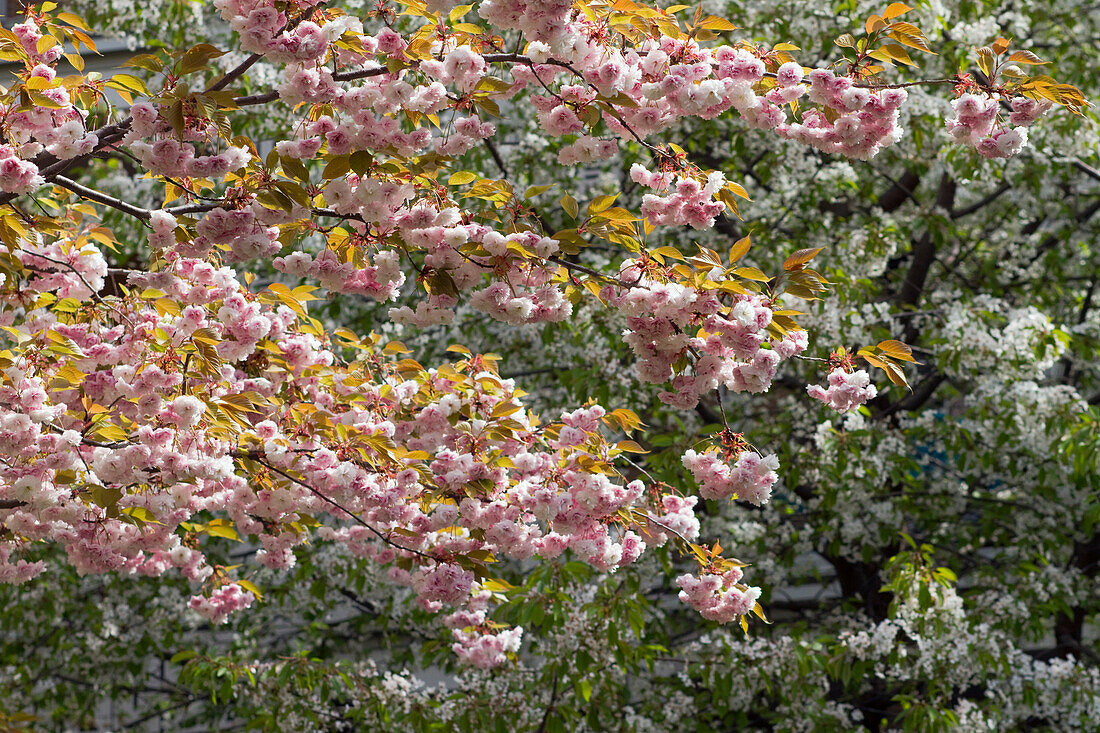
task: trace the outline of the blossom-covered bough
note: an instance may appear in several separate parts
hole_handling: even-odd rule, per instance
[[[82,20],[47,3],[3,36],[3,57],[21,66],[4,99],[0,226],[5,351],[0,352],[0,577],[12,583],[43,582],[36,547],[53,542],[79,573],[181,574],[200,587],[188,605],[215,623],[254,603],[263,591],[249,576],[255,564],[288,571],[305,543],[330,541],[378,564],[453,630],[453,651],[476,667],[499,666],[519,649],[522,630],[491,619],[512,588],[491,569],[498,562],[572,557],[608,573],[671,541],[699,563],[696,572],[679,575],[680,598],[709,620],[747,624],[762,590],[742,583],[742,564],[700,544],[699,499],[766,504],[782,470],[775,453],[749,445],[723,410],[729,395],[767,393],[791,359],[827,365],[829,387],[810,386],[808,395],[846,413],[877,396],[860,358],[900,386],[913,351],[895,338],[814,358],[798,301],[815,301],[829,283],[811,264],[822,248],[798,242],[773,276],[742,262],[751,249],[745,236],[726,251],[683,245],[671,231],[710,231],[750,192],[661,134],[686,122],[736,115],[744,125],[824,153],[865,161],[901,139],[900,118],[913,85],[955,90],[948,137],[987,158],[1011,158],[1027,143],[1027,128],[1057,104],[1079,114],[1085,102],[1074,87],[1020,70],[1042,60],[1001,40],[976,51],[982,76],[893,83],[882,68],[931,49],[899,2],[868,19],[861,34],[836,39],[845,59],[827,68],[804,69],[792,44],[730,43],[733,24],[700,11],[603,3],[380,4],[361,18],[320,2],[214,2],[245,58],[224,70],[215,63],[226,51],[208,43],[138,56],[110,80],[56,71],[63,61],[82,71],[81,45],[95,49]],[[721,428],[680,458],[699,492],[658,481],[628,456],[644,452],[638,415],[618,405],[583,404],[543,425],[496,357],[451,344],[454,361],[425,368],[402,343],[318,319],[308,308],[322,299],[402,300],[383,314],[410,329],[449,324],[462,307],[515,327],[568,321],[581,304],[594,300],[620,317],[639,381],[659,386],[658,400],[678,410],[717,409]],[[558,165],[585,166],[631,151],[633,194],[596,196],[582,205],[572,193],[510,181],[493,118],[529,114],[545,137],[562,140]],[[95,187],[96,170],[110,164],[157,182],[159,204],[145,208]],[[258,546],[253,566],[212,561],[219,544],[239,538]],[[275,140],[239,134],[257,110],[277,121]],[[141,223],[146,242],[125,241],[102,222],[118,216]],[[251,69],[276,68],[277,88],[237,90]],[[488,149],[497,170],[466,170],[469,152]],[[265,285],[251,271],[269,264],[278,280]],[[591,251],[612,252],[606,267],[593,267]]]

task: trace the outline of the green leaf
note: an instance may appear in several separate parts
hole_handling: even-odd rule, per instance
[[[228,52],[222,51],[210,44],[199,44],[187,50],[184,54],[181,60],[179,70],[179,75],[186,75],[205,68],[212,59],[217,58]]]
[[[566,194],[559,200],[562,207],[575,221],[578,217],[579,213],[579,206],[575,198],[568,194]]]
[[[448,180],[448,185],[465,185],[477,180],[478,176],[474,173],[469,171],[458,171],[451,175]]]

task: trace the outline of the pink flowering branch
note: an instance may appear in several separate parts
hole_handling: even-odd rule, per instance
[[[453,607],[459,658],[488,668],[519,649],[519,629],[493,634],[474,570],[491,557],[555,559],[568,550],[605,572],[634,562],[647,547],[639,533],[685,543],[706,572],[677,580],[689,604],[722,623],[757,608],[733,563],[690,543],[699,533],[698,499],[768,502],[780,465],[728,429],[680,459],[699,487],[696,496],[615,474],[612,457],[641,448],[631,441],[608,443],[605,428],[630,433],[642,425],[635,414],[590,404],[538,425],[490,357],[474,356],[433,369],[394,356],[404,348],[340,329],[331,334],[306,311],[309,300],[346,295],[388,303],[415,289],[421,300],[389,309],[392,321],[424,327],[448,323],[462,302],[506,324],[568,322],[581,287],[623,316],[639,379],[661,387],[660,401],[687,411],[715,392],[724,425],[723,394],[768,392],[782,363],[807,349],[809,336],[779,300],[786,294],[811,299],[828,285],[807,265],[820,249],[792,253],[778,278],[735,263],[749,251],[746,237],[725,257],[702,245],[694,252],[643,244],[655,226],[711,228],[748,193],[721,173],[698,166],[677,147],[646,142],[678,121],[737,113],[748,125],[826,152],[864,160],[898,140],[906,86],[868,83],[869,64],[857,59],[858,73],[804,68],[786,55],[747,45],[707,48],[667,24],[640,39],[595,30],[568,5],[484,4],[487,35],[458,32],[436,48],[385,23],[371,36],[352,18],[334,18],[296,0],[257,12],[250,0],[232,0],[217,9],[237,31],[246,59],[196,95],[175,82],[204,65],[189,62],[169,73],[168,89],[131,105],[128,118],[88,131],[86,96],[55,74],[61,48],[38,43],[50,29],[35,15],[17,29],[24,70],[8,93],[0,157],[0,198],[20,216],[3,218],[5,241],[22,264],[0,292],[15,316],[13,355],[0,383],[1,448],[0,485],[18,524],[43,528],[39,539],[61,543],[80,572],[138,571],[156,576],[174,568],[206,589],[188,605],[217,624],[259,595],[209,564],[195,534],[260,536],[259,563],[285,569],[308,533],[291,521],[326,505],[340,527],[322,526],[315,533],[379,561],[430,613]],[[516,195],[487,118],[521,91],[547,136],[562,140],[558,162],[574,166],[609,159],[633,142],[651,152],[654,169],[631,167],[629,196],[561,203],[578,225],[561,238]],[[72,216],[29,218],[13,201],[51,183],[148,224],[149,272],[130,272],[122,295],[104,297],[113,242],[105,229],[77,230]],[[949,134],[988,157],[1008,157],[1023,148],[1026,128],[1052,105],[970,83],[953,103]],[[96,190],[67,171],[107,155],[126,155],[139,172],[187,192],[180,205],[151,210]],[[233,109],[281,101],[292,111],[268,166],[235,133]],[[837,409],[850,409],[874,395],[866,373],[844,372],[816,392]],[[261,57],[284,69],[284,80],[276,90],[236,97],[229,90]],[[506,180],[445,176],[446,167],[483,143]],[[563,254],[600,240],[634,255],[603,272]],[[241,283],[230,264],[265,261],[299,285]],[[102,527],[90,553],[75,545],[78,526],[58,520],[59,505]],[[0,544],[0,577],[22,583],[42,571],[42,564],[7,561],[15,548]],[[503,53],[492,38],[496,31],[527,40],[525,53]],[[203,195],[190,180],[221,184],[234,183],[218,196]],[[243,439],[261,441],[264,450],[225,450]],[[999,120],[1002,98],[1011,98],[1010,131]],[[176,522],[171,528],[134,532],[152,521]],[[417,6],[424,28],[442,18]],[[391,540],[405,532],[427,552]],[[336,356],[343,347],[361,352],[351,363]],[[190,521],[199,510],[215,515],[207,524]],[[610,22],[611,8],[591,6],[591,12]],[[912,271],[918,292],[927,272]]]
[[[261,453],[257,451],[242,451],[236,454],[240,457],[255,461],[269,470],[305,489],[318,498],[337,509],[350,518],[357,524],[365,528],[385,543],[401,551],[416,555],[425,559],[435,561],[430,555],[415,549],[407,547],[395,542],[356,514],[300,479],[272,465],[263,458]]]

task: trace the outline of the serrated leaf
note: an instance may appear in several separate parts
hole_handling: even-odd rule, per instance
[[[575,220],[578,218],[579,212],[579,205],[575,198],[568,194],[566,194],[560,199],[560,203],[563,209]]]
[[[876,346],[877,349],[887,356],[895,359],[916,363],[912,355],[912,349],[907,344],[893,339],[879,342]]]
[[[60,20],[70,25],[81,29],[87,32],[91,32],[91,30],[81,17],[71,12],[58,12],[55,17]]]
[[[139,94],[148,96],[149,92],[143,80],[135,76],[124,73],[117,73],[110,77],[109,81],[119,84]]]
[[[667,258],[683,261],[685,256],[677,249],[669,245],[666,245],[650,251],[651,254]]]
[[[894,2],[889,5],[883,13],[882,17],[886,20],[891,20],[904,14],[912,10],[912,8],[900,2]]]
[[[808,248],[799,250],[793,253],[784,261],[783,266],[784,270],[789,271],[800,269],[806,264],[810,262],[814,257],[824,249],[822,246],[817,248]]]
[[[886,44],[877,50],[883,51],[889,61],[896,61],[903,64],[911,66],[916,66],[916,64],[911,58],[903,46],[899,44]],[[880,58],[879,60],[885,60]]]
[[[789,283],[784,287],[784,292],[804,300],[810,301],[819,300],[815,292],[806,286],[795,283]]]
[[[193,650],[186,650],[175,653],[170,659],[169,662],[175,664],[189,660],[198,656],[198,652]]]
[[[506,593],[514,589],[517,587],[502,579],[496,578],[487,578],[479,581],[482,588],[496,593]]]
[[[129,59],[121,65],[124,67],[132,67],[141,68],[156,73],[161,71],[163,67],[163,62],[159,57],[153,54],[140,54]]]
[[[916,25],[902,21],[898,21],[889,26],[888,36],[896,40],[902,45],[935,55],[929,47],[922,31]]]
[[[27,94],[36,106],[51,109],[63,109],[67,106],[59,103],[49,97],[41,91],[34,89],[28,89]]]
[[[708,30],[723,32],[736,30],[737,26],[725,19],[712,15],[704,19],[697,27]]]
[[[228,539],[240,542],[239,536],[235,529],[231,526],[216,524],[212,522],[206,526],[205,531],[209,535]]]
[[[1041,65],[1048,64],[1051,62],[1044,61],[1031,51],[1023,50],[1019,50],[1012,53],[1008,58],[1008,61],[1030,65]]]
[[[478,176],[474,173],[469,171],[458,171],[450,176],[448,180],[448,185],[465,185],[477,180]]]
[[[148,508],[140,507],[129,507],[122,510],[121,514],[131,517],[141,523],[163,524],[157,520]]]
[[[734,274],[742,278],[749,280],[763,282],[769,282],[772,278],[763,273],[762,271],[755,267],[741,267],[733,270]]]
[[[350,172],[350,155],[340,155],[330,160],[326,165],[322,172],[322,177],[327,180],[341,178]]]
[[[849,33],[845,33],[834,40],[834,44],[842,48],[855,48],[856,42],[854,37]]]
[[[995,61],[995,55],[992,49],[988,47],[981,47],[974,50],[977,57],[977,65],[984,75],[988,78],[992,78]]]
[[[746,255],[751,246],[750,236],[745,236],[735,242],[732,246],[728,254],[728,261],[731,266]]]
[[[224,55],[227,51],[222,51],[210,44],[198,44],[185,52],[181,60],[179,70],[179,75],[185,75],[207,67],[208,63],[213,59]]]
[[[541,194],[554,187],[555,184],[548,184],[544,185],[533,185],[527,188],[524,194],[524,198],[528,199],[533,198]]]
[[[253,594],[257,600],[262,600],[262,593],[257,585],[250,581],[245,579],[237,580],[237,585]]]
[[[591,201],[587,208],[587,213],[589,216],[607,210],[614,202],[618,195],[602,195],[597,197]]]

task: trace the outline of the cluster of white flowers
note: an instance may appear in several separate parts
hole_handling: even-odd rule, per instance
[[[969,300],[961,299],[958,292],[942,291],[933,296],[943,315],[936,337],[940,344],[941,362],[948,375],[964,377],[990,374],[1006,381],[1013,379],[1041,379],[1045,373],[1065,351],[1066,341],[1063,330],[1052,322],[1049,317],[1034,306],[1016,307],[1002,299],[987,295],[981,295]]]

